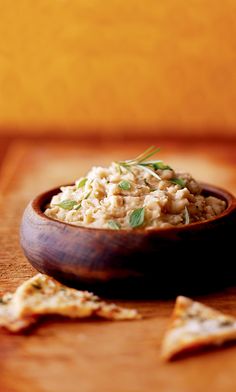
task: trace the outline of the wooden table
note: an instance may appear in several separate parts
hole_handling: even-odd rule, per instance
[[[145,320],[129,322],[51,320],[39,326],[30,334],[22,335],[12,335],[5,331],[0,330],[0,392],[75,392],[152,392],[160,391],[169,392],[236,391],[236,346],[203,354],[169,364],[160,361],[160,346],[162,337],[168,323],[174,300],[163,301],[159,300],[149,301],[117,301],[128,306],[135,307],[143,314]],[[59,184],[72,181],[88,170],[91,165],[109,163],[111,159],[115,159],[132,157],[147,146],[147,142],[125,143],[107,143],[103,142],[93,143],[37,141],[32,140],[12,141],[8,146],[1,168],[2,172],[0,182],[1,193],[0,210],[1,223],[0,232],[0,286],[1,292],[14,289],[21,282],[35,273],[23,255],[18,242],[18,232],[21,215],[28,201],[36,194]],[[214,183],[236,193],[235,163],[236,159],[235,149],[236,143],[178,143],[164,140],[159,142],[163,147],[160,157],[179,169],[186,168],[199,179]],[[199,297],[200,301],[236,316],[236,288],[228,288],[220,292]]]

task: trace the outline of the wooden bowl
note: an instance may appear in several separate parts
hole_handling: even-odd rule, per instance
[[[145,296],[150,294],[166,295],[191,291],[200,291],[236,282],[235,268],[233,264],[235,259],[236,225],[236,199],[228,191],[206,184],[201,184],[203,188],[203,194],[215,196],[226,201],[228,208],[220,215],[212,219],[179,227],[148,230],[120,230],[85,228],[76,226],[51,219],[44,214],[45,206],[51,199],[53,195],[59,192],[59,188],[53,189],[38,196],[28,205],[24,213],[21,225],[20,234],[21,245],[27,258],[34,267],[41,272],[50,275],[63,282],[78,287],[108,292],[113,294],[138,295]]]

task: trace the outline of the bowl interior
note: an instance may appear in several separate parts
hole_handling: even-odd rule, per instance
[[[213,196],[218,198],[226,202],[226,209],[219,215],[208,220],[197,222],[190,223],[189,225],[179,226],[166,228],[162,228],[152,229],[158,231],[164,231],[173,230],[177,228],[179,229],[183,228],[184,229],[191,226],[204,224],[206,222],[215,220],[230,213],[232,210],[236,209],[236,199],[232,194],[225,190],[221,188],[208,184],[204,183],[200,183],[202,190],[202,195],[206,196]],[[60,187],[63,186],[70,186],[74,184],[68,184],[66,185],[62,185],[58,187],[45,192],[36,197],[33,201],[32,204],[33,209],[40,215],[46,219],[55,221],[55,220],[45,215],[44,212],[52,197],[60,192]],[[76,226],[66,222],[57,221],[57,222],[77,228],[81,228],[89,230],[99,230],[95,228],[91,228],[80,226]],[[111,229],[106,229],[102,228],[100,230],[111,231],[115,231]],[[131,231],[123,229],[118,231],[122,232]],[[143,231],[143,229],[137,229],[134,231]]]

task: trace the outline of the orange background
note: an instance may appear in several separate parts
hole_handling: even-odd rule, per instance
[[[171,135],[177,132],[182,135],[236,136],[236,0],[167,0],[163,1],[151,0],[102,0],[19,0],[19,1],[0,1],[0,134],[56,134],[89,135],[94,133],[104,135]]]

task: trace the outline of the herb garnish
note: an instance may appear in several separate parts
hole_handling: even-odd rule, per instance
[[[92,189],[91,192],[90,190],[84,198],[84,200],[88,199],[92,192]]]
[[[78,184],[77,187],[78,189],[84,187],[84,186],[86,183],[88,179],[86,178],[82,178]]]
[[[184,212],[184,214],[185,224],[189,224],[190,222],[190,218],[188,209],[185,205]]]
[[[141,154],[136,157],[135,159],[123,161],[116,162],[116,163],[120,168],[124,168],[129,171],[132,172],[132,167],[137,167],[141,168],[158,179],[162,179],[160,177],[155,171],[154,163],[160,162],[158,161],[152,161],[150,162],[146,160],[151,157],[157,153],[160,149],[155,147],[156,146],[151,146]]]
[[[122,227],[120,225],[117,221],[111,220],[108,222],[109,227],[114,230],[118,230]]]
[[[176,185],[178,185],[182,188],[183,188],[187,185],[185,185],[185,181],[181,178],[173,178],[169,180],[170,182]]]
[[[154,166],[155,170],[173,170],[170,166],[165,164],[161,161],[157,161],[155,162],[154,160],[153,164],[153,168]]]
[[[132,228],[134,228],[138,227],[142,225],[144,221],[145,211],[144,207],[142,208],[140,208],[133,210],[129,218],[129,223]]]
[[[66,210],[72,210],[74,206],[75,207],[78,203],[76,201],[72,200],[65,200],[60,203],[55,205],[58,206]]]
[[[122,168],[126,169],[132,173],[132,169],[133,167],[137,167],[142,169],[158,179],[159,180],[161,180],[160,176],[156,173],[156,170],[163,170],[168,169],[172,170],[170,166],[164,164],[161,160],[147,161],[147,160],[153,156],[158,152],[159,152],[160,148],[156,148],[155,146],[151,146],[141,154],[136,157],[135,159],[123,161],[116,162],[117,167],[118,166],[120,174],[122,173]]]
[[[129,181],[124,180],[122,181],[118,184],[119,188],[121,188],[123,190],[129,190],[131,189],[131,185]]]
[[[79,210],[82,206],[81,202],[80,204],[79,204],[72,209],[76,210]]]
[[[55,206],[58,206],[66,210],[79,210],[81,208],[81,204],[82,200],[81,201],[80,203],[74,200],[65,200],[58,204],[55,204]],[[84,200],[88,199],[92,191],[92,190],[87,193],[87,194],[83,199]]]

